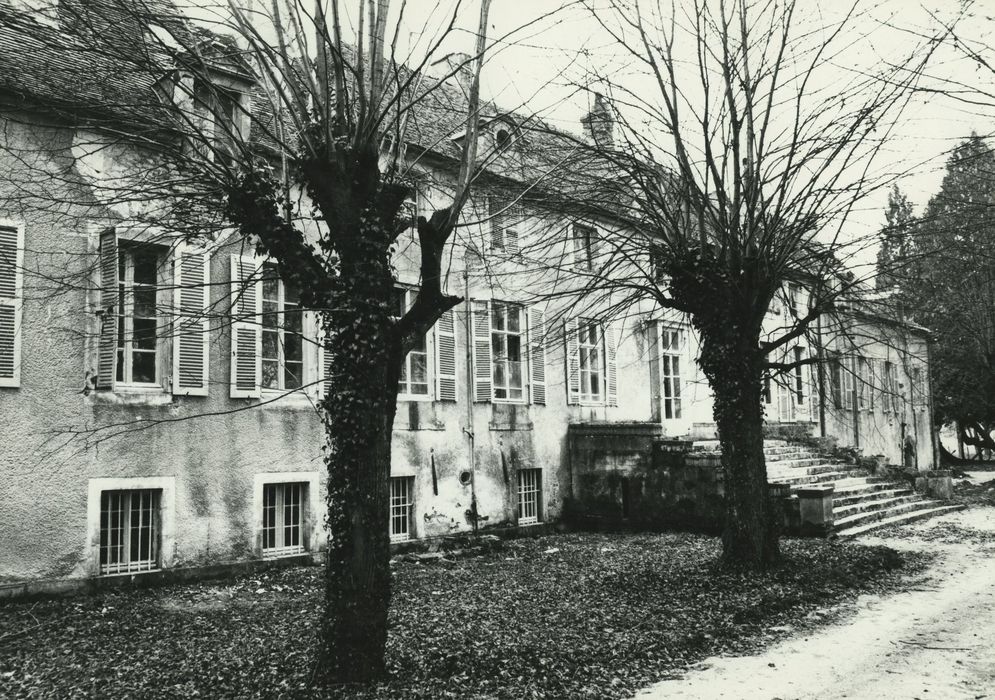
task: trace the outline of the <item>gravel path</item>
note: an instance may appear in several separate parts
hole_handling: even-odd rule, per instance
[[[940,556],[925,576],[910,583],[908,590],[887,596],[867,595],[858,598],[855,612],[834,625],[792,636],[757,656],[709,659],[681,679],[660,682],[641,691],[636,698],[678,700],[708,699],[779,700],[844,698],[946,700],[995,698],[995,508],[973,508],[876,536],[869,534],[859,541],[898,548],[934,551]]]

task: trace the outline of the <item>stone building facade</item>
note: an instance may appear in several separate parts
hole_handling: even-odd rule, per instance
[[[327,535],[323,529],[322,424],[314,406],[325,377],[315,320],[297,308],[295,292],[272,274],[246,242],[222,235],[193,246],[161,232],[131,226],[123,213],[94,209],[99,177],[135,155],[122,148],[95,149],[102,135],[25,103],[25,86],[10,79],[0,89],[0,350],[0,415],[6,428],[0,461],[0,596],[73,587],[83,581],[278,559],[290,561],[320,556]],[[642,308],[612,318],[580,307],[566,309],[543,298],[548,278],[537,278],[523,252],[554,236],[563,242],[558,274],[568,278],[593,263],[598,239],[610,235],[615,223],[575,215],[561,207],[554,215],[515,209],[515,215],[482,217],[455,244],[447,291],[468,300],[446,315],[408,357],[400,393],[393,442],[389,533],[397,543],[481,530],[533,527],[559,521],[578,490],[572,435],[591,427],[623,445],[612,452],[591,448],[585,457],[593,468],[622,475],[642,458],[654,437],[707,437],[712,429],[709,390],[695,366],[696,337],[684,319]],[[821,380],[810,371],[771,386],[769,416],[806,434],[827,434],[898,464],[906,460],[908,435],[916,440],[915,466],[929,467],[928,381],[915,383],[884,342],[868,346],[867,356],[888,385],[875,401],[854,388],[854,375],[879,388],[851,353],[840,359],[838,377]],[[424,159],[429,181],[412,204],[421,214],[446,201],[446,161]],[[418,282],[414,237],[404,234],[396,255],[399,309]],[[505,141],[514,121],[487,119],[480,138]],[[492,212],[495,197],[483,187],[470,209]],[[14,41],[11,26],[2,27],[2,43]],[[787,300],[771,316],[789,313]],[[920,386],[926,398],[904,394]]]

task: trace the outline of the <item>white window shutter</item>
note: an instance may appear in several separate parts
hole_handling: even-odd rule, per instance
[[[580,404],[579,347],[578,319],[565,319],[564,326],[565,350],[566,357],[567,391],[568,404]]]
[[[177,395],[208,396],[209,353],[209,339],[210,325],[208,315],[210,304],[210,255],[203,250],[180,246],[174,255],[174,288],[173,367],[172,394]]]
[[[490,249],[501,251],[505,249],[505,243],[504,234],[506,221],[503,203],[492,196],[488,200],[488,213],[490,220]]]
[[[617,389],[617,339],[615,330],[610,323],[604,326],[604,337],[606,353],[606,369],[607,401],[609,406],[618,406]]]
[[[258,398],[261,394],[261,285],[258,273],[258,266],[253,258],[233,255],[231,259],[231,312],[233,317],[231,331],[231,364],[230,397],[235,398]]]
[[[0,387],[20,387],[20,343],[23,288],[23,254],[24,246],[22,226],[0,225]]]
[[[472,310],[474,382],[474,400],[480,402],[489,402],[492,398],[492,367],[490,325],[490,310],[488,301],[473,301],[471,306]]]
[[[324,331],[321,329],[319,320],[318,338],[319,336],[318,357],[318,364],[321,381],[320,398],[327,396],[331,389],[331,354],[327,349],[327,339],[324,335]]]
[[[531,403],[541,405],[546,405],[545,360],[545,328],[544,309],[532,306],[529,310],[530,378]]]
[[[505,215],[503,223],[504,229],[503,234],[504,250],[510,255],[516,255],[519,251],[519,231],[523,218],[521,209],[517,206],[513,206]]]
[[[115,229],[112,227],[101,232],[99,236],[99,314],[100,326],[98,336],[97,376],[95,385],[98,390],[113,390],[116,377],[117,351],[117,314],[121,310],[117,308],[119,291],[118,243]]]
[[[451,309],[443,314],[435,325],[435,353],[436,365],[435,369],[436,385],[436,398],[440,401],[457,401],[456,348],[456,340],[455,311]]]

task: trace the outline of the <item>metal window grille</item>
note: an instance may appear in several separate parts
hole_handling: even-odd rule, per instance
[[[681,331],[663,328],[661,332],[661,370],[663,407],[665,419],[681,419],[682,408],[681,403],[681,358],[682,336]]]
[[[407,541],[411,536],[411,525],[413,509],[413,477],[396,477],[390,479],[390,506],[389,533],[391,542]]]
[[[539,507],[541,492],[541,469],[524,469],[518,471],[518,494],[519,498],[518,519],[518,525],[524,525],[538,523],[540,519]]]
[[[301,554],[305,549],[302,533],[303,517],[303,506],[305,499],[307,484],[302,482],[265,484],[263,491],[263,514],[262,547],[264,558],[273,558]]]
[[[155,489],[105,491],[101,493],[100,528],[100,568],[102,574],[131,573],[158,569],[160,565],[160,517],[159,513],[161,490]]]

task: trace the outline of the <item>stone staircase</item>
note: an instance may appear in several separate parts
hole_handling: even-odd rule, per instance
[[[843,460],[820,455],[815,449],[779,440],[767,440],[764,445],[769,482],[791,485],[792,490],[814,486],[834,486],[833,501],[834,533],[840,537],[852,537],[877,528],[910,522],[961,509],[963,506],[931,499],[915,492],[908,483],[875,475]]]

